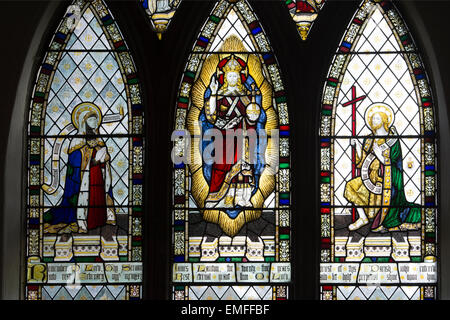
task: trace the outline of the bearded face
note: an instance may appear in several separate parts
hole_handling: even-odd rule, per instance
[[[373,114],[373,116],[371,117],[369,125],[374,133],[379,129],[384,126],[384,129],[385,127],[386,131],[389,131],[388,120],[388,118],[386,114],[378,112],[378,113]]]
[[[234,87],[238,82],[239,78],[239,74],[237,72],[233,72],[231,71],[226,74],[226,77],[228,85]]]
[[[243,93],[244,91],[244,87],[241,81],[240,74],[239,72],[233,71],[226,71],[225,76],[224,83],[222,87],[219,91],[219,93],[229,93],[227,94],[234,93]]]

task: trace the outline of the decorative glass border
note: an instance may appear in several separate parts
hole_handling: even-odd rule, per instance
[[[144,118],[140,84],[137,74],[135,65],[127,45],[118,27],[106,5],[102,0],[74,0],[69,8],[54,34],[38,72],[31,100],[28,128],[27,182],[26,257],[27,262],[25,298],[33,300],[42,298],[42,284],[52,285],[47,281],[49,273],[46,262],[50,262],[43,254],[45,244],[43,238],[43,191],[41,187],[44,183],[44,142],[49,136],[44,134],[46,110],[51,84],[59,63],[63,54],[70,51],[65,50],[76,23],[76,14],[82,15],[89,7],[101,24],[102,30],[112,49],[103,51],[113,53],[116,61],[118,63],[125,87],[129,119],[129,134],[123,135],[102,135],[106,138],[117,137],[127,138],[129,142],[129,187],[129,208],[132,213],[129,216],[129,234],[123,239],[117,240],[124,242],[125,246],[119,244],[119,254],[125,254],[126,259],[119,262],[124,268],[126,264],[133,268],[142,270],[143,213],[144,209],[143,191],[144,187]],[[104,283],[93,283],[93,285],[112,285],[121,284],[126,286],[125,298],[131,300],[142,298],[142,271],[139,278],[127,277],[124,272],[118,280],[106,271]],[[73,269],[86,267],[82,261],[71,262]],[[84,284],[79,278],[77,284]],[[76,52],[84,50],[72,50]],[[96,50],[85,50],[87,52]]]
[[[347,29],[333,59],[323,90],[319,135],[320,145],[320,164],[319,181],[321,233],[320,252],[320,263],[341,262],[339,257],[335,257],[335,246],[333,218],[334,199],[333,180],[333,169],[335,111],[339,93],[343,78],[352,55],[365,53],[353,52],[374,9],[379,8],[392,30],[401,49],[399,52],[388,52],[401,54],[408,65],[409,72],[415,88],[420,116],[420,136],[414,137],[421,140],[422,192],[422,211],[421,262],[432,257],[436,261],[438,254],[437,249],[437,211],[438,207],[437,188],[437,142],[435,121],[433,109],[434,102],[430,85],[420,54],[404,21],[391,1],[369,0],[363,0]],[[436,299],[437,288],[435,283],[428,285],[418,283],[421,299]],[[338,290],[336,285],[329,285],[321,282],[321,299],[335,299]],[[403,281],[398,285],[408,285],[408,281]],[[374,52],[370,54],[379,54],[382,52]],[[415,285],[412,281],[409,285]]]
[[[186,128],[186,120],[188,111],[191,106],[191,89],[199,75],[206,57],[210,54],[219,53],[211,51],[212,44],[228,14],[233,9],[237,13],[248,34],[256,51],[244,54],[249,55],[259,55],[265,74],[272,84],[273,102],[278,110],[280,145],[279,172],[276,179],[276,212],[275,253],[274,257],[265,261],[274,265],[278,263],[282,264],[290,261],[291,251],[291,218],[290,207],[291,201],[290,178],[290,151],[289,146],[290,128],[287,107],[286,95],[277,61],[269,42],[258,20],[250,6],[245,0],[234,1],[230,0],[219,0],[201,29],[190,54],[182,78],[178,95],[174,129],[174,135],[183,135]],[[264,282],[244,283],[234,282],[227,282],[211,284],[193,281],[192,268],[186,271],[183,267],[186,263],[196,263],[198,259],[189,258],[189,168],[184,164],[174,165],[173,176],[173,199],[172,234],[173,248],[171,260],[173,266],[172,283],[173,287],[172,296],[174,300],[183,300],[189,298],[189,286],[214,285],[222,286],[245,285],[263,285],[272,287],[272,299],[277,300],[287,299],[290,279],[277,285],[277,280],[272,283]],[[285,180],[284,185],[280,185],[280,172],[282,172]],[[184,142],[177,146],[177,141],[174,145],[175,150],[181,150]],[[177,272],[182,279],[178,280]]]

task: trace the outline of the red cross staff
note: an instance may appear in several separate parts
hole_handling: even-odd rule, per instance
[[[367,95],[365,95],[358,97],[356,95],[356,86],[352,86],[352,100],[343,104],[344,105],[341,106],[346,107],[350,105],[352,106],[352,137],[356,137],[356,109],[357,103],[365,99]],[[356,178],[356,150],[355,146],[352,146],[352,178]],[[352,209],[352,217],[353,223],[356,219],[356,210],[354,206]]]

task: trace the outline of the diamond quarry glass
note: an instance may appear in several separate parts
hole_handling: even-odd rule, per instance
[[[126,43],[106,4],[100,0],[89,1],[77,0],[69,6],[51,41],[37,75],[29,112],[28,139],[28,162],[26,264],[26,299],[59,300],[109,299],[113,300],[140,299],[142,294],[142,237],[144,148],[143,129],[144,123],[139,81],[136,75],[136,69]]]
[[[323,90],[320,133],[320,199],[321,237],[320,268],[321,300],[374,299],[394,299],[419,300],[436,299],[437,273],[437,163],[436,154],[437,146],[433,99],[427,76],[418,50],[408,29],[392,2],[363,0],[348,27],[335,55]]]
[[[232,1],[221,0],[217,3],[204,24],[189,56],[179,89],[173,138],[175,156],[189,160],[175,163],[173,169],[172,271],[173,299],[178,300],[234,299],[281,300],[288,298],[291,278],[290,247],[291,228],[290,201],[290,160],[289,139],[290,131],[285,90],[277,62],[269,42],[256,16],[246,0]],[[228,138],[233,134],[244,138],[242,144]],[[213,161],[205,155],[212,149]]]

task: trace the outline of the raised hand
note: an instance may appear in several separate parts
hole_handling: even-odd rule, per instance
[[[215,95],[217,93],[218,89],[218,84],[217,80],[214,75],[211,80],[210,87],[212,94]]]

